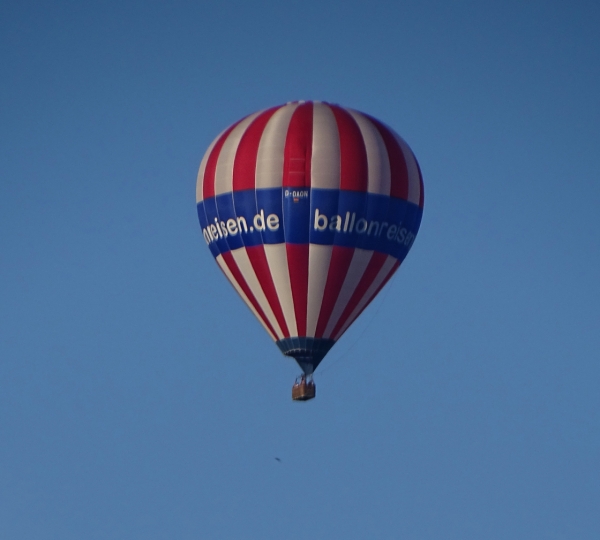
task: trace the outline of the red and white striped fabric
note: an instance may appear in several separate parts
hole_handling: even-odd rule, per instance
[[[423,182],[418,163],[408,145],[391,129],[379,121],[360,112],[321,102],[293,102],[249,115],[222,132],[209,147],[201,163],[197,183],[197,205],[203,236],[220,267],[242,298],[284,353],[311,365],[310,372],[391,277],[407,254],[418,231],[423,207]]]

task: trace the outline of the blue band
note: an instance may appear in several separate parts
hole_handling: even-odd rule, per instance
[[[245,246],[282,243],[334,245],[378,251],[403,260],[416,237],[422,216],[422,210],[419,206],[401,199],[371,193],[339,190],[315,189],[271,188],[231,192],[198,202],[198,213],[203,235],[214,256]]]

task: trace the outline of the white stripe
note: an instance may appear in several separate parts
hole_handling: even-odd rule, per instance
[[[274,329],[278,339],[283,339],[283,334],[257,277],[249,258],[245,247],[230,251],[243,277],[266,317],[271,325]]]
[[[339,135],[337,124],[334,114],[330,107],[322,103],[313,103],[313,137],[311,161],[311,188],[340,189],[340,169],[341,165]]]
[[[343,284],[326,327],[323,337],[330,338],[331,334],[336,326],[346,307],[364,274],[373,254],[373,250],[367,250],[356,248],[355,250]]]
[[[419,205],[420,199],[420,189],[421,191],[420,178],[418,168],[413,152],[405,141],[397,134],[392,130],[390,130],[394,135],[402,150],[408,171],[408,196],[407,200],[412,203]]]
[[[256,189],[265,188],[281,188],[283,179],[284,153],[287,132],[291,118],[299,104],[291,104],[282,107],[276,111],[267,123],[260,140],[257,154],[256,171]]]
[[[223,130],[212,142],[209,147],[205,153],[201,162],[197,178],[196,191],[196,196],[197,204],[203,200],[203,190],[204,176],[207,162],[212,151],[217,142],[226,130]]]
[[[215,195],[219,195],[224,193],[228,193],[232,191],[233,175],[233,167],[238,146],[243,135],[248,127],[256,117],[264,111],[260,111],[247,117],[243,120],[232,130],[222,146],[217,162],[215,176]]]
[[[377,127],[367,118],[357,111],[351,110],[347,111],[354,119],[359,127],[365,146],[367,156],[368,170],[368,192],[389,196],[391,192],[391,175],[389,159],[385,143]]]
[[[229,281],[257,319],[274,341],[277,341],[277,339],[268,327],[263,321],[259,314],[254,307],[238,283],[229,269],[223,258],[221,254],[219,254],[216,259],[219,266]]]
[[[285,243],[279,244],[264,244],[266,258],[277,294],[290,335],[294,337],[298,335],[290,277],[288,263],[286,247]]]
[[[397,260],[394,256],[388,256],[382,267],[373,282],[368,289],[338,333],[332,338],[337,341],[360,314],[362,309],[371,302],[378,288],[390,272]]]
[[[328,105],[316,102],[313,105],[313,139],[311,161],[311,188],[332,189],[340,189],[340,148],[338,127],[332,110]],[[309,261],[306,335],[314,338],[321,309],[332,254],[333,246],[329,245],[309,244]],[[313,211],[311,206],[311,216]]]
[[[309,247],[308,297],[307,302],[307,322],[306,335],[314,338],[320,313],[333,249],[333,245],[320,245],[311,243]]]

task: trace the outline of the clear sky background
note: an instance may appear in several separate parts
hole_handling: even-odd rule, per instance
[[[600,6],[595,1],[272,1],[254,2],[3,2],[0,6],[0,539],[144,539],[391,539],[600,539]],[[364,111],[387,122],[409,142],[419,160],[425,180],[425,213],[417,241],[397,275],[316,371],[318,398],[305,404],[290,401],[291,385],[300,368],[282,355],[221,274],[201,236],[195,209],[195,178],[204,150],[221,130],[248,113],[296,99],[325,100]]]

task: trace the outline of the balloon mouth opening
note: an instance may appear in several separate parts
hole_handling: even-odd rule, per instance
[[[312,358],[308,358],[299,356],[294,356],[294,358],[302,370],[304,374],[308,376],[313,374],[318,365],[320,361],[315,362]]]
[[[320,363],[335,343],[334,340],[322,338],[298,337],[280,339],[277,344],[283,354],[286,356],[294,358],[303,371],[305,375],[312,375]]]

